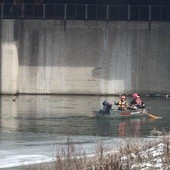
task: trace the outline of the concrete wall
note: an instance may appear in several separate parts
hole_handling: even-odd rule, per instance
[[[1,20],[1,65],[1,93],[5,93],[13,94],[17,93],[64,94],[108,94],[131,93],[135,91],[142,93],[170,93],[170,23],[153,22],[149,28],[149,22],[126,22],[114,21],[110,22],[100,21],[73,21],[45,20]]]
[[[1,22],[0,25],[0,45],[1,43],[0,52],[0,92],[3,94],[15,94],[17,93],[18,85],[18,68],[19,70],[18,59],[19,56],[18,51],[18,47],[17,42],[15,39],[15,21],[13,20],[8,20],[10,21]]]

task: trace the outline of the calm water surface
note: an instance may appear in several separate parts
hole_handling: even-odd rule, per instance
[[[148,136],[150,131],[155,127],[160,130],[164,129],[169,132],[170,126],[169,122],[170,120],[170,99],[160,98],[143,98],[144,101],[148,109],[149,113],[158,116],[160,116],[164,119],[160,120],[154,121],[147,118],[136,119],[118,120],[106,120],[96,119],[93,117],[93,110],[98,110],[102,108],[102,102],[106,99],[112,102],[119,99],[115,97],[105,97],[83,96],[35,96],[32,95],[28,96],[1,96],[1,115],[0,119],[1,125],[1,132],[14,132],[19,134],[22,133],[40,133],[74,135],[107,136]],[[16,98],[16,103],[11,99]],[[130,98],[126,100],[130,101]]]
[[[20,96],[1,96],[0,108],[0,168],[16,166],[21,162],[29,158],[33,163],[37,163],[40,157],[44,156],[48,156],[48,160],[55,155],[54,148],[57,144],[64,144],[67,136],[72,136],[75,143],[82,144],[84,148],[89,152],[93,150],[94,146],[100,139],[104,140],[109,145],[114,143],[114,145],[120,143],[121,139],[127,137],[136,137],[142,139],[149,137],[150,132],[153,128],[157,128],[159,130],[164,130],[168,132],[170,129],[170,98],[167,99],[163,98],[143,98],[149,112],[150,113],[157,116],[160,116],[164,119],[155,121],[148,118],[117,120],[110,119],[106,120],[97,119],[93,117],[93,110],[98,110],[102,108],[102,102],[106,99],[112,102],[119,99],[116,97],[82,96],[69,96],[27,95]],[[15,97],[16,101],[12,101]],[[126,100],[130,101],[130,97]]]

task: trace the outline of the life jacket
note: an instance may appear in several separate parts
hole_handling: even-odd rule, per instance
[[[140,105],[141,107],[142,103],[142,100],[139,98],[137,98],[136,101],[136,105]]]
[[[121,99],[118,103],[119,105],[119,109],[123,109],[122,110],[126,108],[127,104],[127,102],[125,101],[121,101]]]

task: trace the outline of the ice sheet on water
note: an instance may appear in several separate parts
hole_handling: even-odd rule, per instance
[[[34,164],[42,163],[51,162],[55,160],[55,158],[49,157],[42,155],[15,155],[17,156],[12,156],[1,158],[0,163],[0,169],[3,168],[7,168],[19,166],[25,165]]]

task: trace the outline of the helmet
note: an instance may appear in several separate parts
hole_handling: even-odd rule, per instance
[[[127,98],[123,95],[122,97],[121,95],[121,99],[125,99]]]
[[[135,93],[131,96],[134,98],[135,98],[139,95],[136,93]]]

